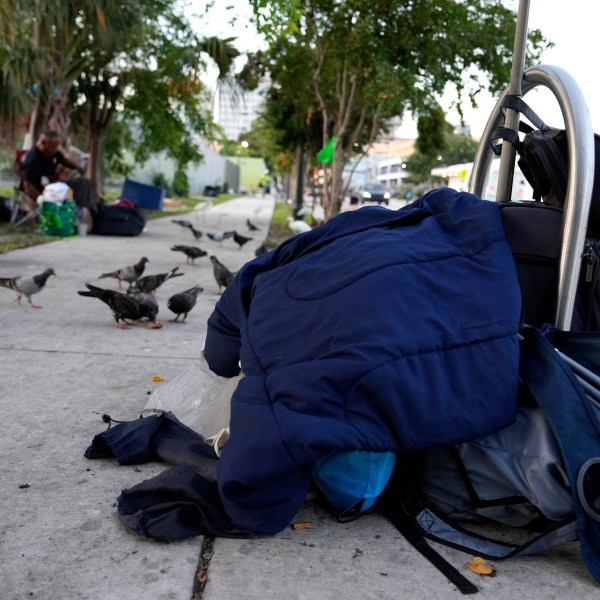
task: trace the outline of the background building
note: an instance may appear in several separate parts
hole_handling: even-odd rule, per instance
[[[468,188],[473,167],[473,162],[452,165],[436,168],[431,171],[432,175],[442,177],[445,181],[446,185],[458,191],[468,191]],[[516,163],[515,165],[511,200],[517,201],[522,200],[529,200],[533,198],[533,191]],[[495,201],[499,174],[500,158],[494,158],[491,162],[489,171],[483,196],[484,199]]]
[[[375,175],[377,182],[392,190],[396,190],[401,184],[403,179],[408,175],[405,169],[405,159],[401,157],[397,157],[379,161],[376,164],[376,175]]]
[[[264,103],[264,93],[267,83],[260,84],[256,90],[246,91],[234,82],[224,82],[218,81],[213,102],[213,119],[223,130],[226,137],[232,140],[238,140],[242,134],[251,130],[252,124],[257,117]]]

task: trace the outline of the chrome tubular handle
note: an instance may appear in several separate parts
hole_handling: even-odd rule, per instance
[[[557,100],[564,119],[568,142],[569,177],[564,212],[559,269],[555,326],[563,331],[570,328],[583,249],[592,194],[595,158],[594,153],[594,134],[588,108],[580,88],[572,76],[560,67],[548,65],[538,65],[525,71],[522,84],[523,95],[539,86],[547,87]],[[502,124],[503,117],[501,109],[504,98],[509,92],[507,88],[494,108],[485,127],[475,158],[469,186],[469,192],[482,197],[493,155],[490,140],[494,129]],[[510,200],[510,191],[508,197],[498,197],[497,201]],[[511,177],[514,169],[514,154],[510,167]],[[497,189],[506,189],[506,184],[502,188],[499,181]]]

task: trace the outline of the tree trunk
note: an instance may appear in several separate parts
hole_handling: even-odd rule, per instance
[[[343,201],[342,190],[342,177],[345,161],[344,154],[338,141],[335,149],[333,161],[325,170],[325,192],[324,197],[325,203],[324,207],[325,215],[325,219],[328,220],[339,213],[341,209]]]
[[[304,152],[302,146],[298,145],[296,152],[296,161],[295,165],[296,175],[296,182],[293,213],[294,218],[297,218],[298,211],[303,207],[304,199],[304,174],[305,169]]]
[[[40,85],[36,96],[35,105],[31,117],[29,127],[29,142],[30,146],[33,146],[42,132],[47,126],[50,110],[50,102],[48,96],[46,87],[44,85]]]
[[[61,87],[58,97],[52,100],[49,107],[49,114],[47,122],[47,126],[58,133],[61,137],[66,150],[68,150],[70,145],[70,135],[69,137],[71,107],[68,96],[69,90],[72,84],[70,81],[64,83]]]
[[[103,82],[89,90],[87,94],[90,103],[88,140],[87,151],[89,155],[87,173],[92,183],[93,189],[96,195],[103,191],[103,149],[106,132],[116,108],[116,101],[120,97],[121,89],[119,85],[112,86],[107,82]]]
[[[103,133],[95,128],[90,127],[87,150],[88,154],[87,173],[92,185],[93,192],[96,197],[103,191],[102,164]]]

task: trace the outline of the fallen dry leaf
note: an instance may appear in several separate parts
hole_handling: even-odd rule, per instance
[[[164,381],[164,378],[160,376],[156,376],[151,380],[154,382],[159,382]]]
[[[496,572],[495,568],[486,563],[485,560],[480,557],[474,557],[468,564],[467,562],[467,567],[473,572],[480,575],[495,576]]]
[[[292,529],[297,530],[304,529],[308,529],[312,528],[312,524],[309,522],[294,522],[296,523],[292,523]]]

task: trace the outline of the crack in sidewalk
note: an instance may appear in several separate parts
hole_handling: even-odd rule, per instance
[[[202,600],[204,591],[208,578],[208,572],[209,564],[214,552],[214,537],[204,536],[199,558],[197,570],[194,581],[191,600]]]

